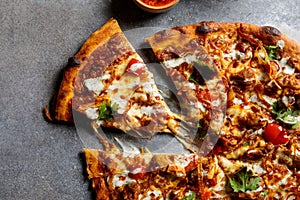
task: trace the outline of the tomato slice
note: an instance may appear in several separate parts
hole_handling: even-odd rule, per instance
[[[140,63],[140,61],[134,58],[133,58],[129,61],[128,65],[128,69],[129,68],[134,64]]]
[[[147,172],[146,173],[146,168],[142,166],[141,166],[137,168],[131,172],[129,172],[128,176],[133,179],[137,180],[142,179],[146,176]]]
[[[211,196],[211,192],[209,191],[205,191],[203,195],[203,199],[205,200],[209,200]]]
[[[265,129],[264,130],[263,135],[264,139],[268,141],[273,143],[275,145],[284,144],[288,142],[289,140],[287,131],[281,126],[275,123],[269,123]]]
[[[129,62],[126,69],[126,72],[128,72],[138,76],[143,73],[143,72],[145,69],[144,64],[138,60],[134,58],[132,58]],[[132,68],[133,65],[134,65],[138,64],[142,66],[139,66],[135,69]]]

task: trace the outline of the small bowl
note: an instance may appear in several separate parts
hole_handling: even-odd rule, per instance
[[[161,13],[167,11],[175,6],[180,0],[173,0],[169,3],[165,5],[161,6],[152,6],[145,3],[141,0],[133,0],[138,7],[147,12],[154,13]]]

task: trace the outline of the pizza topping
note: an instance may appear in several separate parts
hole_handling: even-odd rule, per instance
[[[283,49],[285,45],[285,42],[282,40],[278,40],[276,44],[276,46],[277,46],[281,49]]]
[[[237,50],[233,50],[229,53],[223,53],[223,57],[226,58],[230,58],[234,60],[236,60],[246,58],[246,56],[249,57],[251,57],[252,53],[251,55],[251,51],[250,53],[249,51],[247,55],[244,53]]]
[[[133,179],[138,180],[143,178],[147,175],[145,167],[140,166],[142,167],[137,168],[130,172],[129,172],[128,176]]]
[[[145,70],[145,65],[141,62],[138,60],[134,58],[132,58],[129,62],[129,63],[125,71],[128,72],[132,73],[138,76],[142,74]]]
[[[289,141],[288,133],[287,133],[286,129],[285,129],[281,126],[275,123],[269,123],[265,129],[264,128],[263,136],[266,140],[272,142],[274,145],[285,144]]]
[[[262,180],[260,177],[256,177],[252,176],[253,172],[251,170],[247,170],[247,167],[243,167],[233,178],[229,178],[229,182],[231,187],[234,191],[235,192],[245,192],[249,190],[257,190]]]
[[[134,183],[136,183],[136,180],[133,179],[128,176],[129,172],[130,171],[126,170],[121,174],[115,174],[112,178],[112,183],[114,188],[118,187],[122,187],[122,186]]]
[[[299,123],[299,116],[300,110],[293,110],[289,107],[286,107],[284,104],[287,104],[286,99],[287,98],[283,98],[283,104],[280,103],[278,102],[273,103],[272,108],[272,112],[276,115],[276,119],[277,119],[284,123],[291,125],[295,125]]]
[[[288,64],[289,59],[287,56],[286,58],[282,58],[279,62],[280,70],[285,74],[291,75],[294,74],[295,70],[296,69]]]
[[[196,193],[193,191],[188,191],[185,195],[185,197],[180,200],[198,200],[200,199],[196,197]]]
[[[206,63],[203,62],[199,60],[198,60],[194,62],[194,68],[193,72],[190,76],[188,80],[196,83],[200,85],[204,85],[205,83],[205,81],[207,81],[213,78],[217,73],[214,68],[210,66]]]
[[[173,68],[179,66],[184,63],[189,63],[189,64],[193,62],[195,62],[199,60],[196,55],[185,55],[187,56],[172,59],[164,61],[163,64],[166,68]]]
[[[129,101],[132,97],[135,92],[135,91],[140,84],[140,77],[136,76],[131,73],[126,73],[118,80],[114,80],[112,84],[108,87],[107,92],[107,96],[109,96],[112,102],[113,103],[118,104],[117,112],[118,114],[122,114],[127,110],[127,106]]]
[[[110,74],[108,74],[101,77],[99,77],[88,79],[87,78],[84,82],[85,85],[88,89],[89,90],[94,92],[95,94],[99,95],[103,89],[104,89],[105,85],[103,82],[103,80],[106,80],[110,78]]]
[[[280,47],[278,46],[273,46],[269,45],[271,46],[266,46],[265,48],[267,52],[269,59],[274,60],[279,60],[280,56],[279,55],[279,51]]]
[[[140,108],[142,113],[148,116],[156,115],[160,113],[166,113],[166,110],[164,108],[152,106],[143,106]]]
[[[99,115],[99,108],[90,108],[86,109],[85,113],[88,118],[93,120],[98,119]]]
[[[109,102],[108,104],[106,101],[103,101],[100,105],[98,109],[99,110],[99,114],[98,119],[101,120],[108,120],[108,121],[112,120],[113,116],[113,112],[118,108],[118,104]]]

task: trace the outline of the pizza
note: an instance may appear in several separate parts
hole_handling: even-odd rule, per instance
[[[218,187],[219,191],[211,189],[214,194],[210,198],[230,198],[235,199],[240,198],[255,199],[259,198],[288,199],[299,199],[300,183],[299,147],[300,81],[300,45],[273,27],[241,23],[230,23],[203,22],[196,24],[176,27],[172,29],[161,31],[146,39],[150,44],[156,57],[173,81],[178,90],[178,94],[184,101],[188,102],[189,109],[199,113],[198,118],[205,125],[199,129],[212,130],[212,132],[206,132],[208,137],[218,135],[218,141],[208,156],[218,159],[213,166],[221,170],[219,174],[215,174],[214,178],[219,177],[223,174],[227,178],[223,180],[217,178],[217,183],[223,183],[231,186],[232,192],[228,191],[225,187]],[[259,187],[250,189],[245,185],[259,182]],[[215,111],[214,105],[221,109]],[[226,99],[224,110],[222,103]],[[242,176],[248,178],[243,180]],[[242,182],[244,186],[240,187]]]
[[[87,165],[87,173],[96,194],[96,199],[178,199],[182,200],[207,199],[300,199],[300,45],[272,26],[259,26],[245,23],[207,22],[176,27],[158,32],[146,39],[153,51],[156,58],[172,81],[182,102],[183,112],[179,114],[171,111],[154,82],[153,75],[125,37],[116,21],[112,19],[90,36],[76,55],[70,59],[57,95],[50,109],[46,109],[46,116],[53,121],[73,122],[73,113],[80,113],[91,121],[96,133],[100,126],[131,132],[140,137],[149,139],[158,132],[167,132],[173,135],[191,151],[187,154],[164,154],[145,152],[129,153],[125,151],[121,152],[113,142],[100,138],[105,150],[84,149]]]

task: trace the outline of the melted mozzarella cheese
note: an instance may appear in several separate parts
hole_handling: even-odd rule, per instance
[[[88,118],[93,120],[97,119],[99,115],[99,111],[98,108],[89,108],[85,110],[85,113]]]
[[[141,84],[141,86],[146,93],[150,94],[150,97],[154,98],[157,97],[161,97],[161,96],[158,90],[154,81],[153,74],[149,72],[148,73],[147,81],[143,81]]]
[[[241,99],[235,97],[233,100],[233,103],[236,105],[240,105],[244,103]]]
[[[131,173],[133,174],[137,174],[142,172],[142,168],[138,168],[134,169]]]
[[[153,115],[151,114],[155,115],[157,114],[166,112],[166,110],[162,108],[153,106],[142,106],[141,108],[141,112],[146,115],[149,116]]]
[[[136,64],[132,64],[130,67],[131,71],[136,71],[142,68],[144,68],[144,64],[142,63],[134,63]]]
[[[88,90],[92,91],[96,94],[99,95],[104,88],[105,86],[106,85],[102,82],[105,80],[106,80],[110,79],[111,75],[110,76],[110,71],[106,71],[101,77],[99,77],[87,79],[84,81],[84,85],[86,86]]]
[[[88,90],[92,91],[96,94],[99,95],[104,88],[105,86],[102,82],[102,77],[96,77],[98,78],[93,78],[85,80],[84,83]]]
[[[185,82],[183,86],[185,87],[193,90],[197,88],[196,87],[195,83],[189,82]]]
[[[262,95],[262,98],[271,105],[277,101],[277,99],[275,98],[270,97],[266,95]]]
[[[118,187],[122,187],[123,185],[127,185],[132,183],[136,183],[136,180],[132,179],[128,176],[129,171],[125,170],[122,174],[115,174],[112,179],[112,183],[114,188]]]
[[[173,59],[167,60],[163,62],[163,65],[167,68],[173,68],[179,66],[184,63],[188,63],[191,64],[189,63],[195,62],[199,60],[196,55],[186,55],[188,56]]]
[[[200,109],[201,112],[205,112],[206,110],[206,109],[203,104],[204,103],[202,103],[198,101],[197,101],[195,105],[196,108]]]
[[[181,155],[175,158],[175,163],[176,165],[181,167],[184,168],[188,166],[191,161],[191,160],[193,156],[194,155],[187,156],[189,155]]]
[[[295,72],[295,68],[287,64],[289,63],[287,63],[289,59],[287,56],[286,58],[283,58],[279,61],[280,71],[278,72],[282,72],[281,71],[286,74],[291,75]]]
[[[114,80],[112,84],[108,87],[107,91],[107,95],[111,98],[112,103],[114,104],[114,103],[118,105],[117,109],[117,113],[119,114],[123,114],[126,110],[126,109],[128,102],[132,96],[135,91],[135,89],[139,86],[140,82],[140,78],[136,76],[128,74],[123,75],[120,80]]]
[[[283,49],[285,45],[285,42],[282,40],[278,40],[276,44],[276,46],[277,46],[281,49]]]
[[[230,51],[232,52],[227,53],[223,53],[223,57],[226,58],[230,58],[234,60],[238,59],[242,59],[246,57],[246,55],[244,53],[234,49],[235,50]]]

